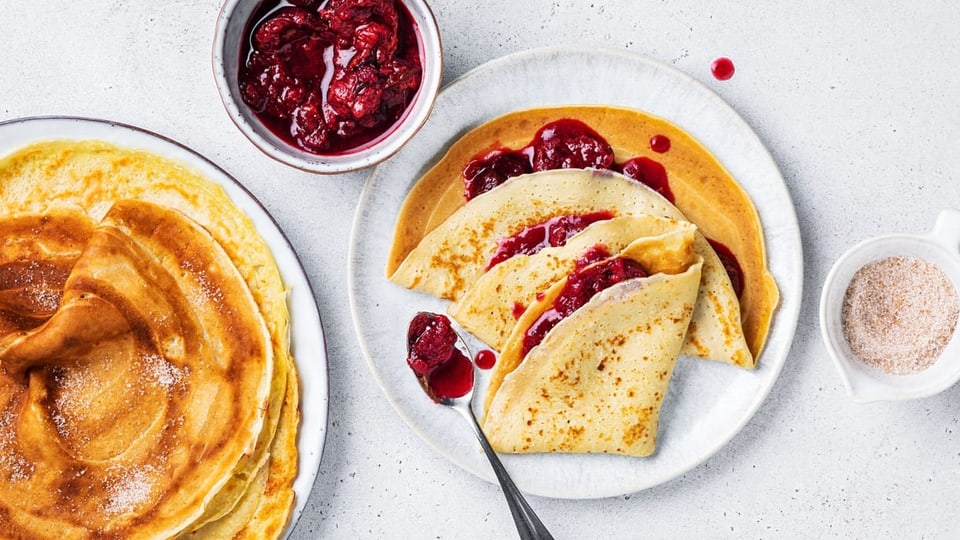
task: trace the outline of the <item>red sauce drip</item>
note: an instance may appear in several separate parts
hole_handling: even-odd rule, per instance
[[[671,142],[669,138],[665,135],[657,134],[650,138],[650,146],[653,151],[659,153],[665,153],[669,150],[671,146]]]
[[[252,20],[242,51],[238,81],[243,99],[260,121],[280,139],[307,152],[326,155],[347,153],[368,145],[393,130],[420,87],[422,76],[419,39],[412,17],[402,3],[391,0],[331,0],[327,3],[308,0],[272,0],[264,3]]]
[[[486,349],[482,349],[475,354],[474,362],[478,368],[486,370],[493,368],[496,362],[496,356],[493,351]]]
[[[565,245],[569,238],[581,231],[594,222],[611,219],[614,215],[610,212],[606,210],[578,215],[564,215],[555,217],[541,223],[527,227],[514,235],[501,239],[487,266],[488,270],[500,263],[518,254],[532,255],[547,247],[555,247]]]
[[[554,301],[552,307],[544,312],[540,316],[527,330],[522,341],[521,356],[525,356],[534,347],[541,343],[547,333],[566,317],[585,304],[599,292],[625,280],[647,276],[646,272],[640,264],[632,260],[623,258],[611,258],[581,269],[569,275],[563,288]]]
[[[451,325],[449,318],[443,315],[425,312],[419,312],[411,321],[408,329],[407,340],[408,353],[407,362],[409,366],[424,385],[433,401],[439,401],[445,398],[456,398],[466,394],[473,388],[473,368],[469,358],[456,346],[458,338]]]
[[[735,74],[735,67],[732,61],[728,58],[724,57],[720,57],[713,61],[711,65],[711,71],[715,79],[723,81],[729,80]]]
[[[665,168],[658,162],[646,157],[636,157],[625,162],[622,166],[622,170],[623,174],[646,185],[661,195],[670,202],[674,203],[675,199],[670,187]]]
[[[735,293],[738,298],[742,295],[744,287],[744,280],[742,268],[733,252],[728,247],[721,243],[711,239],[707,240],[717,254],[721,261],[729,277]]]
[[[465,188],[464,193],[465,200],[469,200],[500,185],[510,178],[532,172],[532,168],[529,157],[522,153],[508,148],[498,148],[471,160],[464,169],[462,174]]]
[[[447,398],[455,398],[463,396],[470,392],[474,383],[474,374],[473,365],[470,359],[457,350],[456,354],[449,360],[430,374],[427,378],[427,385],[435,402]]]
[[[515,319],[519,319],[526,309],[526,308],[523,304],[519,302],[515,302],[512,309],[512,314]]]

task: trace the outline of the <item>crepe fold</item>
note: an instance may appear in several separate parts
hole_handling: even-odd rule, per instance
[[[183,164],[146,152],[97,141],[52,141],[34,144],[0,160],[0,276],[0,520],[0,530],[17,537],[127,537],[272,538],[282,534],[294,505],[292,484],[297,472],[296,437],[300,414],[297,374],[290,351],[286,291],[269,248],[250,220],[221,187]]]
[[[494,267],[490,278],[484,276],[487,265],[500,240],[526,228],[560,216],[606,211],[617,217],[637,217],[641,221],[611,220],[612,224],[596,223],[580,234],[610,236],[612,230],[622,225],[629,228],[612,233],[620,238],[614,242],[623,246],[645,230],[654,231],[666,225],[656,223],[655,218],[686,222],[685,216],[665,199],[644,185],[613,172],[588,169],[561,169],[516,176],[498,187],[471,200],[428,233],[407,256],[390,277],[391,281],[409,288],[454,301],[452,315],[469,327],[478,328],[505,321],[504,304],[527,303],[543,284],[557,278],[570,267],[579,255],[575,250],[590,246],[592,240],[578,241],[574,235],[570,250],[548,251],[544,256],[509,260]],[[696,232],[693,247],[705,259],[689,334],[683,342],[682,354],[725,362],[744,367],[754,367],[755,361],[746,342],[741,325],[739,301],[721,261],[702,234]],[[478,297],[502,295],[495,314],[474,305]],[[499,350],[500,338],[512,324],[498,330],[482,329],[487,344]],[[523,298],[514,298],[503,293],[510,288],[505,282],[515,270],[512,287],[530,277],[520,294]],[[526,263],[532,260],[547,267],[535,266],[528,274]]]
[[[522,314],[506,343],[489,384],[483,430],[497,451],[518,453],[541,452],[609,453],[646,457],[655,450],[660,408],[694,310],[703,259],[692,251],[693,232],[680,230],[668,235],[639,239],[624,248],[616,257],[631,259],[650,271],[650,276],[625,280],[604,289],[546,333],[541,342],[523,354],[527,332],[557,301],[570,278],[565,277],[554,284]],[[673,261],[685,261],[679,269]]]
[[[779,297],[777,287],[767,267],[763,228],[757,212],[748,194],[718,159],[692,136],[680,127],[666,120],[639,110],[605,105],[575,105],[535,108],[511,112],[490,120],[465,133],[450,145],[445,154],[422,175],[412,187],[398,216],[394,242],[388,258],[386,273],[391,276],[425,236],[465,205],[462,173],[472,159],[501,148],[520,149],[530,143],[540,129],[550,122],[568,119],[581,121],[605,138],[615,153],[615,162],[622,163],[636,157],[647,158],[664,166],[675,204],[683,219],[694,223],[703,237],[723,244],[735,257],[741,267],[743,290],[739,297],[739,322],[752,359],[740,362],[727,355],[737,366],[752,367],[762,351]],[[718,359],[713,350],[719,343],[687,343],[699,351],[686,350],[685,354]],[[665,152],[653,152],[650,142],[652,137],[670,140],[670,149]],[[704,273],[712,271],[711,261],[705,258]],[[680,219],[675,216],[651,211],[647,213]],[[728,337],[705,332],[721,340]]]

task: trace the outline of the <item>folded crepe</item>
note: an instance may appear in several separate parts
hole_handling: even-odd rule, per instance
[[[562,278],[521,315],[500,356],[488,388],[487,407],[482,426],[493,448],[501,452],[524,453],[540,452],[611,453],[635,456],[649,456],[655,449],[660,410],[696,301],[702,262],[689,248],[687,266],[678,273],[656,272],[655,264],[662,259],[653,249],[662,239],[644,238],[629,246],[617,256],[632,259],[653,270],[650,276],[628,279],[602,290],[547,332],[540,343],[525,352],[525,337],[545,312],[551,309],[571,278]]]
[[[0,528],[17,536],[118,536],[136,538],[170,537],[185,531],[201,516],[220,488],[226,485],[244,454],[252,454],[264,426],[274,365],[270,335],[253,296],[232,261],[207,231],[179,212],[145,202],[125,201],[115,204],[94,231],[64,283],[62,297],[55,312],[39,327],[7,334],[0,339],[0,366],[5,374],[0,384],[0,462],[19,464],[19,474],[0,476]]]
[[[518,176],[498,187],[471,200],[427,234],[409,254],[390,277],[394,283],[439,297],[457,301],[481,278],[500,240],[526,228],[559,216],[584,214],[600,211],[610,212],[614,217],[650,215],[680,221],[686,221],[682,213],[665,199],[646,186],[614,172],[588,169],[560,169]],[[741,324],[740,305],[721,260],[699,231],[695,236],[695,250],[703,255],[704,261],[698,297],[689,335],[684,344],[684,354],[730,363],[742,367],[754,367],[755,359],[747,345]]]
[[[656,237],[657,241],[649,248],[656,258],[658,265],[665,268],[667,273],[679,273],[687,264],[687,254],[682,254],[665,242],[686,242],[688,236],[691,249],[703,246],[694,242],[696,227],[688,222],[647,215],[618,217],[593,223],[560,246],[544,248],[533,254],[518,254],[489,269],[461,296],[449,306],[448,312],[462,327],[493,349],[500,351],[521,313],[536,300],[536,296],[574,270],[577,264],[599,246],[611,253],[618,253],[640,237]],[[697,252],[703,257],[708,252]]]
[[[556,120],[571,119],[582,121],[603,136],[613,149],[617,163],[636,157],[644,157],[654,160],[665,168],[676,206],[686,219],[696,225],[702,235],[729,248],[741,266],[743,287],[739,300],[744,337],[753,358],[759,357],[768,333],[779,295],[776,285],[766,266],[766,256],[762,226],[755,208],[748,195],[721,163],[701,144],[681,128],[666,120],[638,110],[604,105],[584,105],[536,108],[512,112],[490,120],[468,132],[454,142],[443,156],[412,186],[398,217],[395,238],[388,260],[386,273],[389,277],[425,236],[465,204],[462,173],[470,160],[491,150],[503,147],[519,149],[528,144],[541,127]],[[663,153],[652,151],[650,141],[653,136],[670,139],[670,150]],[[710,344],[705,344],[699,356],[709,356]]]
[[[182,212],[205,229],[227,253],[248,286],[268,327],[275,362],[263,427],[254,449],[241,458],[229,479],[207,505],[205,512],[189,528],[199,538],[255,539],[280,537],[289,520],[294,505],[293,481],[297,474],[297,432],[300,420],[298,376],[290,349],[287,291],[272,253],[249,217],[235,204],[223,187],[181,162],[145,151],[121,147],[107,142],[91,140],[54,140],[33,144],[0,159],[0,217],[39,215],[44,220],[65,210],[97,223],[116,201],[131,199],[151,202]],[[26,326],[18,315],[18,330],[24,330],[43,322],[42,317]],[[46,303],[61,293],[51,289],[43,296]],[[50,250],[39,250],[38,262],[53,254]],[[29,234],[21,244],[30,245]],[[64,229],[79,230],[75,225]]]

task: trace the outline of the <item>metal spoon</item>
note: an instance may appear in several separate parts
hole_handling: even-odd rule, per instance
[[[553,540],[553,537],[527,502],[512,480],[489,443],[478,423],[472,407],[472,399],[476,386],[477,374],[475,365],[471,362],[473,373],[473,385],[468,393],[456,398],[443,397],[437,402],[443,405],[451,407],[462,415],[468,421],[481,445],[495,473],[500,484],[515,522],[520,538],[524,540]],[[472,357],[462,338],[458,337],[458,344],[467,354],[468,359]],[[425,390],[430,393],[429,389],[425,386]]]

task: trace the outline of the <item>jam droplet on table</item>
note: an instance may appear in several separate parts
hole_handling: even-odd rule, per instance
[[[636,261],[619,257],[605,260],[574,272],[567,277],[566,283],[554,301],[552,307],[543,312],[527,330],[523,338],[521,349],[521,357],[525,356],[534,347],[541,343],[547,333],[562,320],[584,305],[598,293],[616,284],[629,279],[644,277],[648,275],[644,268]]]
[[[456,398],[466,394],[473,388],[473,367],[469,358],[456,346],[458,338],[447,316],[426,312],[420,312],[415,315],[408,328],[407,341],[407,363],[424,386],[431,398],[438,402],[445,398]]]
[[[735,293],[738,298],[742,295],[744,287],[743,271],[736,257],[730,249],[725,245],[717,241],[711,239],[707,239],[720,259],[728,275]]]
[[[671,142],[669,138],[664,135],[658,134],[650,137],[650,146],[653,151],[659,153],[665,153],[669,150],[671,146]]]
[[[488,270],[498,264],[518,254],[532,255],[547,247],[556,247],[565,245],[568,239],[581,231],[594,222],[606,220],[613,218],[613,213],[604,210],[580,215],[564,215],[555,217],[541,223],[527,227],[512,236],[501,239],[487,266]]]
[[[715,79],[722,81],[730,80],[735,72],[735,67],[731,59],[724,57],[720,57],[713,61],[711,65],[711,71]]]
[[[493,368],[496,362],[496,356],[494,352],[488,349],[482,349],[475,354],[474,362],[478,368],[486,370]]]

